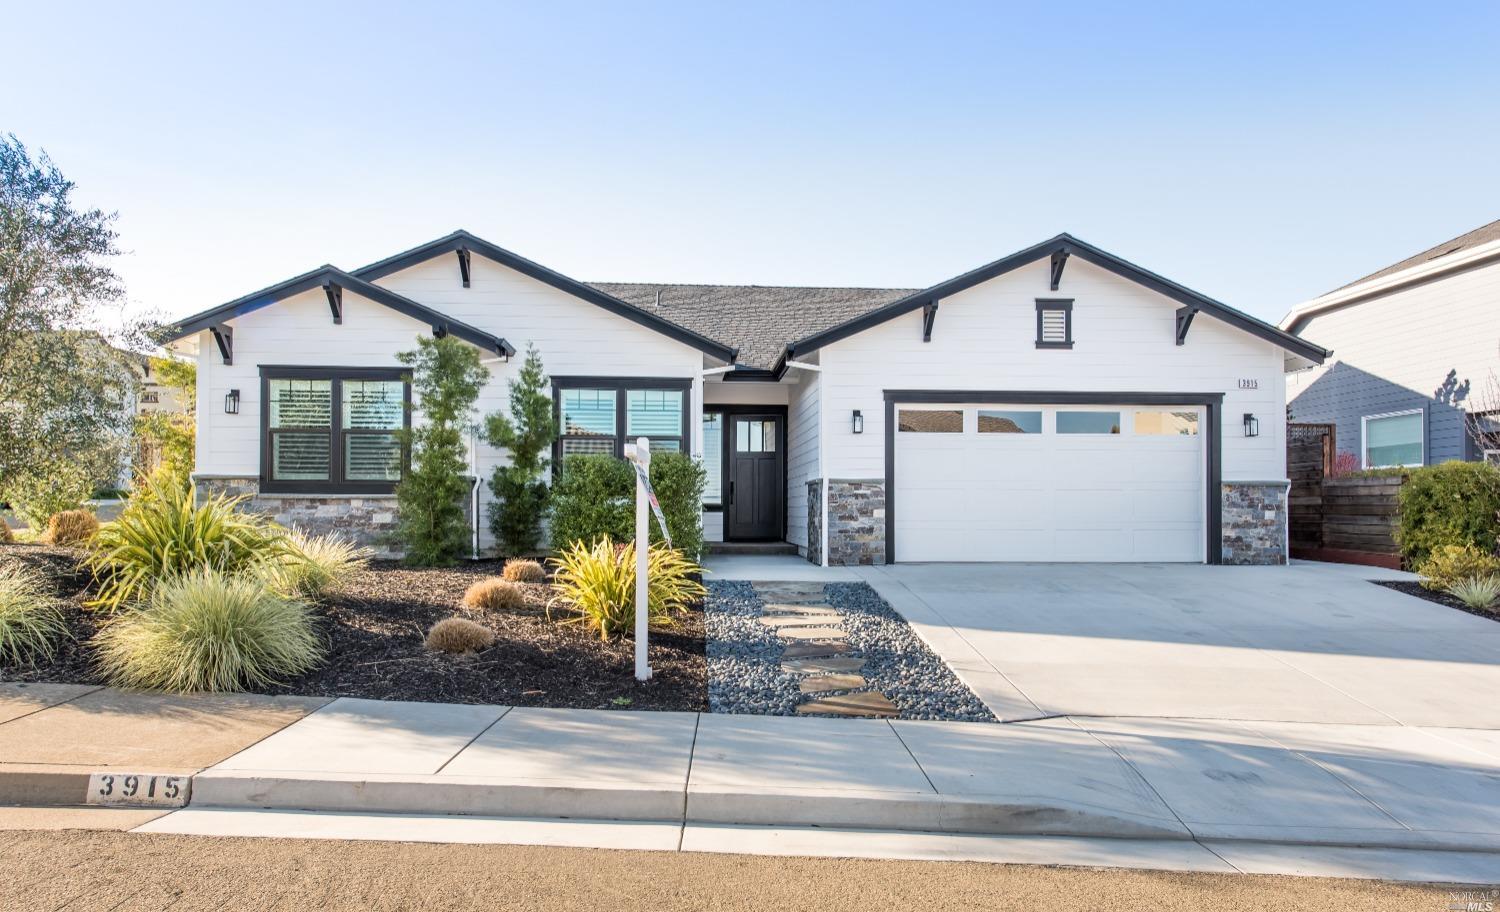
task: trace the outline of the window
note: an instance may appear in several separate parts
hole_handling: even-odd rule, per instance
[[[735,452],[748,453],[770,453],[776,451],[777,422],[773,420],[735,419]]]
[[[560,470],[565,457],[572,455],[605,454],[622,457],[625,443],[646,436],[653,452],[688,452],[687,395],[692,381],[683,379],[585,378],[558,377],[553,380],[559,419],[560,435],[554,451],[555,467]]]
[[[1042,413],[1038,411],[1022,411],[988,410],[981,409],[978,413],[978,432],[982,434],[996,433],[1019,434],[1040,434]]]
[[[1421,409],[1404,412],[1367,416],[1362,419],[1362,434],[1364,451],[1363,466],[1369,468],[1396,466],[1423,466],[1424,446],[1423,415]]]
[[[707,478],[704,489],[703,502],[705,506],[714,508],[723,507],[723,441],[724,415],[720,412],[706,412],[703,417],[703,463]]]
[[[914,410],[900,409],[897,428],[900,432],[917,433],[961,433],[963,429],[963,412],[959,410]]]
[[[1196,436],[1199,432],[1199,417],[1197,411],[1136,411],[1134,416],[1135,422],[1135,431],[1136,435],[1158,436]]]
[[[1069,349],[1073,347],[1072,324],[1071,316],[1073,303],[1072,299],[1037,299],[1036,304],[1037,325],[1036,348],[1048,348]]]
[[[408,426],[409,387],[399,368],[373,369],[263,368],[263,423],[262,489],[271,492],[317,492],[389,493],[401,479],[407,457],[399,433]]]
[[[1115,434],[1120,434],[1121,413],[1117,411],[1059,411],[1056,416],[1058,434]]]

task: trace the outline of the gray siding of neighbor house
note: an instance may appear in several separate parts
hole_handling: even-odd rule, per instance
[[[1333,350],[1334,356],[1326,365],[1289,374],[1287,392],[1292,421],[1336,424],[1339,451],[1361,454],[1361,417],[1419,408],[1424,409],[1425,463],[1479,458],[1466,430],[1466,411],[1500,407],[1500,402],[1489,402],[1500,370],[1500,264],[1491,264],[1315,316],[1298,330],[1299,335]]]

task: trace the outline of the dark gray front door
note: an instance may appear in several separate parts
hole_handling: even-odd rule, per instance
[[[726,513],[726,538],[730,540],[780,540],[783,535],[783,516],[785,496],[783,485],[784,446],[783,421],[779,414],[745,415],[731,415],[729,433],[729,498]]]

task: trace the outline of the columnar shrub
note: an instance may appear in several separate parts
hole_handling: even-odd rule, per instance
[[[1500,467],[1485,463],[1452,461],[1431,466],[1412,469],[1400,490],[1400,518],[1395,537],[1409,565],[1421,565],[1435,551],[1445,546],[1470,546],[1494,555],[1500,535]]]
[[[471,531],[466,521],[465,504],[470,489],[465,436],[479,392],[488,376],[476,348],[450,335],[436,338],[417,337],[418,349],[397,355],[400,361],[412,367],[411,383],[423,421],[401,435],[411,454],[411,467],[396,488],[399,511],[394,539],[404,552],[406,563],[417,566],[450,566],[462,557],[469,548]]]
[[[535,552],[540,542],[543,522],[548,508],[549,491],[545,477],[550,461],[548,455],[557,432],[553,402],[540,356],[534,347],[529,349],[518,376],[509,383],[509,415],[491,413],[486,422],[486,437],[490,445],[507,450],[510,463],[496,467],[489,483],[496,500],[490,505],[491,528],[505,553],[513,555]]]

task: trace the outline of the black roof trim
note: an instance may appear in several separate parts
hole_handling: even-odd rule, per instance
[[[554,271],[461,229],[444,237],[353,271],[355,275],[368,280],[374,280],[441,255],[462,249],[477,253],[523,274],[669,337],[725,362],[733,363],[739,350],[723,344]]]
[[[179,339],[275,303],[291,296],[329,284],[333,284],[429,325],[437,332],[453,335],[479,347],[507,357],[515,355],[515,349],[505,340],[329,265],[325,265],[287,281],[250,294],[185,319],[174,326],[170,339]]]
[[[941,299],[1058,252],[1075,256],[1245,331],[1317,363],[1322,363],[1332,353],[1316,345],[1075,238],[1063,232],[1053,238],[903,298],[863,315],[787,345],[787,357],[796,357],[920,308],[929,301]]]

